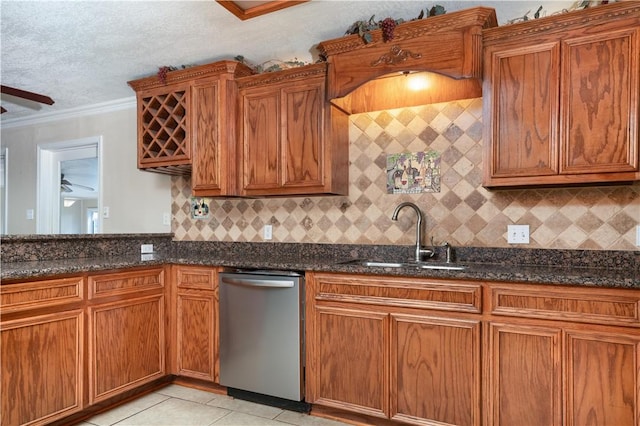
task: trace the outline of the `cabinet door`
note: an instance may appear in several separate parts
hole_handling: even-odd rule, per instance
[[[508,178],[528,176],[555,175],[558,171],[557,151],[558,147],[557,128],[559,85],[559,63],[560,51],[558,41],[519,47],[501,48],[497,45],[485,55],[485,62],[488,66],[489,85],[485,82],[485,108],[491,118],[486,125],[485,140],[492,142],[486,144],[486,158],[489,163],[485,173],[485,184],[496,178]]]
[[[567,402],[566,425],[600,425],[631,426],[640,424],[640,334],[637,329],[628,329],[628,335],[623,332],[609,333],[601,333],[585,331],[569,331],[567,338],[567,370],[566,374]]]
[[[179,292],[177,296],[177,374],[211,381],[215,380],[215,327],[217,320],[217,312],[215,308],[215,297],[213,293],[199,292]]]
[[[279,88],[245,93],[241,95],[243,106],[243,143],[244,165],[243,190],[266,190],[280,187],[280,136],[281,132],[280,95]]]
[[[36,424],[44,424],[73,413],[82,409],[84,354],[83,310],[75,310],[61,313],[5,322],[0,325],[1,335],[0,345],[1,349],[1,425]]]
[[[330,406],[377,417],[387,418],[389,414],[389,372],[388,365],[389,331],[389,315],[385,313],[369,312],[357,308],[341,309],[315,306],[315,334],[307,337],[313,340],[313,352],[308,355],[313,358],[313,371],[308,371],[307,383],[311,388],[308,402]]]
[[[219,129],[219,86],[218,81],[211,81],[204,83],[194,84],[191,89],[192,99],[192,140],[193,156],[191,177],[193,190],[221,191],[221,163],[222,159],[220,154],[221,144]]]
[[[282,89],[282,99],[283,127],[285,131],[283,138],[283,186],[300,188],[309,187],[323,187],[324,180],[323,169],[323,125],[324,79],[318,79]]]
[[[562,425],[561,346],[561,332],[559,328],[494,323],[490,325],[488,351],[487,355],[489,374],[488,379],[487,400],[491,402],[487,406],[488,425],[516,425],[521,426]]]
[[[391,314],[391,419],[418,424],[461,425],[481,425],[480,409],[480,380],[481,376],[480,351],[480,323],[475,321]]]
[[[217,274],[215,268],[195,266],[176,266],[174,270],[174,277],[176,300],[171,322],[173,339],[170,345],[175,349],[172,363],[173,373],[183,376],[187,376],[214,382],[218,382],[218,309]]]
[[[89,402],[92,404],[165,375],[164,295],[160,294],[92,306],[88,308],[89,320],[88,346],[89,360]]]
[[[638,172],[638,133],[640,38],[640,31],[637,27],[564,40],[562,45],[563,57],[561,110],[562,116],[561,124],[563,145],[561,161],[561,172],[569,174],[622,172]]]

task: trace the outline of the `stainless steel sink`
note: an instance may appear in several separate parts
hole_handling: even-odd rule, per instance
[[[339,263],[344,264],[348,264],[369,267],[394,268],[413,268],[435,270],[462,270],[466,269],[466,266],[457,264],[422,262],[418,263],[414,262],[399,262],[383,261],[360,259],[355,259]]]
[[[437,264],[423,263],[422,263],[414,265],[421,269],[444,270],[462,270],[466,269],[466,266],[462,265],[452,264]]]

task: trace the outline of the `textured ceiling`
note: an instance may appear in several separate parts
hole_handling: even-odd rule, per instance
[[[407,20],[417,17],[421,10],[440,3],[449,12],[479,5],[495,8],[500,24],[530,12],[530,17],[540,5],[547,14],[571,7],[575,1],[337,1],[315,0],[266,15],[242,21],[213,0],[183,1],[12,1],[0,0],[1,46],[0,78],[1,84],[50,96],[56,102],[51,107],[3,95],[0,104],[9,111],[0,116],[0,120],[5,121],[40,114],[45,114],[130,98],[135,95],[125,82],[155,74],[159,66],[197,65],[242,55],[249,63],[258,64],[274,59],[312,62],[317,59],[316,44],[321,41],[340,37],[352,23],[375,16],[376,21],[388,17]]]

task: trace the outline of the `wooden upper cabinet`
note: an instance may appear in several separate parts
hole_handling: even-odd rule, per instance
[[[485,166],[484,187],[496,187],[619,182],[640,180],[638,131],[640,88],[640,5],[636,2],[621,2],[508,26],[486,30],[484,34],[484,80]]]
[[[326,64],[322,63],[281,71],[242,78],[238,79],[240,103],[240,135],[243,163],[240,196],[267,195],[347,194],[348,189],[348,115],[326,102],[325,91]]]
[[[236,77],[252,75],[251,69],[237,61],[220,61],[214,63],[168,72],[164,84],[156,75],[127,83],[136,91],[138,114],[138,168],[174,175],[192,175],[192,195],[209,196],[237,195],[237,174],[231,166],[236,160],[236,135],[235,126],[237,91],[234,81]]]

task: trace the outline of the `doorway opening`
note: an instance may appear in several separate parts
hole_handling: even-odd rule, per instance
[[[37,219],[36,228],[38,234],[81,234],[100,233],[102,228],[101,218],[99,214],[102,202],[101,191],[101,136],[38,145],[38,160]],[[90,211],[92,220],[86,220]]]

